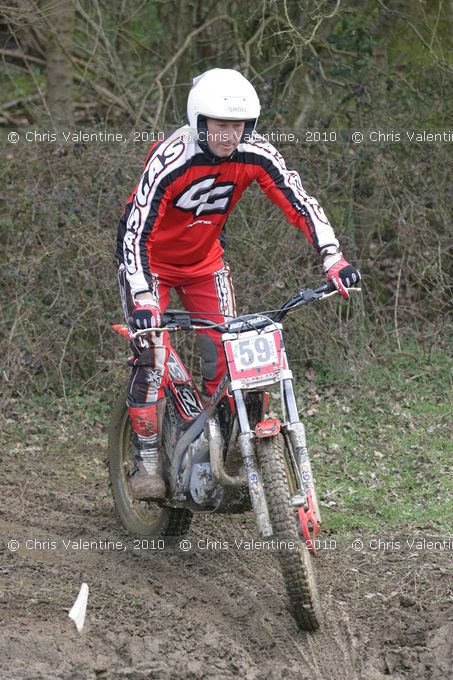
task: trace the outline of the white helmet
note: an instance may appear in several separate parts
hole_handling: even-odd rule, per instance
[[[247,132],[249,135],[253,131],[260,113],[260,103],[256,91],[249,81],[238,70],[214,68],[193,79],[193,85],[188,95],[187,108],[188,119],[190,127],[197,129],[199,116],[223,120],[229,120],[248,121]]]

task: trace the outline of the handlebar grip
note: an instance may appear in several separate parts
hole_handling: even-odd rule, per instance
[[[331,279],[314,290],[313,292],[317,294],[328,294],[336,291],[336,288],[334,284]]]

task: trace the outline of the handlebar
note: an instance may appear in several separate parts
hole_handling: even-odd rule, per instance
[[[133,334],[132,338],[152,332],[156,333],[180,331],[187,331],[198,330],[202,328],[212,328],[220,333],[233,332],[239,332],[247,330],[259,330],[283,319],[290,310],[300,306],[320,301],[338,293],[332,282],[328,281],[315,289],[302,289],[283,303],[279,309],[266,312],[244,315],[229,320],[224,324],[218,324],[205,318],[195,318],[191,312],[184,310],[169,309],[162,316],[162,324],[159,328],[140,330]],[[350,287],[348,291],[360,292],[362,288]]]

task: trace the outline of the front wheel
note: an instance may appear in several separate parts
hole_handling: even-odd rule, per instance
[[[164,537],[177,537],[186,533],[190,525],[192,517],[190,510],[176,508],[164,507],[154,502],[138,501],[133,498],[129,480],[134,468],[132,439],[133,431],[126,403],[126,398],[123,392],[118,399],[113,409],[109,431],[108,457],[111,487],[116,509],[123,525],[129,533],[155,538]]]
[[[296,490],[291,461],[285,454],[285,442],[281,434],[276,437],[257,439],[257,455],[263,481],[274,538],[285,543],[291,542],[295,548],[280,548],[278,555],[293,615],[302,630],[313,631],[319,627],[321,616],[320,606],[314,571],[313,560],[302,537],[296,508],[291,505],[291,496]]]

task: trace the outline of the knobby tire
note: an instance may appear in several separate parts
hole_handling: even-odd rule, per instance
[[[154,502],[135,501],[132,497],[132,492],[128,481],[133,469],[132,426],[128,413],[125,394],[121,393],[113,409],[109,431],[108,455],[109,463],[110,482],[116,510],[124,527],[130,534],[158,538],[168,537],[176,538],[186,533],[190,526],[192,518],[191,510],[166,507]]]
[[[312,558],[301,535],[296,508],[291,506],[291,488],[295,493],[295,484],[290,461],[285,455],[285,442],[282,435],[257,440],[257,455],[262,476],[274,538],[282,541],[294,543],[297,549],[280,549],[278,555],[293,615],[301,630],[315,631],[320,625],[321,614]]]

